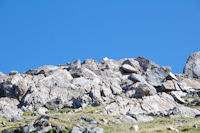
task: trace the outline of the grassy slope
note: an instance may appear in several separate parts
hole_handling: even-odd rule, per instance
[[[172,127],[176,128],[180,130],[180,132],[185,132],[196,133],[200,132],[200,128],[197,128],[199,129],[192,128],[194,124],[198,124],[199,126],[200,127],[200,119],[192,118],[164,118],[157,118],[153,121],[149,122],[136,123],[140,128],[139,132],[143,133],[158,132],[173,132],[168,130],[167,131],[167,127]],[[74,113],[70,113],[72,114],[66,113],[71,110],[70,109],[66,109],[59,112],[51,111],[47,114],[52,117],[51,118],[50,120],[53,126],[54,125],[60,125],[69,129],[65,132],[70,132],[70,131],[74,125],[81,125],[88,124],[85,122],[81,122],[77,120],[73,119],[74,120],[69,120],[69,118],[76,118],[85,117],[92,118],[100,122],[102,118],[109,120],[115,119],[118,117],[116,116],[104,116],[96,114],[93,113],[98,110],[102,110],[105,106],[100,106],[98,107],[94,107],[85,109],[82,111]],[[3,127],[0,123],[0,132],[4,129],[14,129],[18,127],[22,126],[31,121],[36,119],[39,116],[31,116],[32,112],[27,112],[22,116],[26,119],[25,120],[14,122],[9,122],[5,119],[1,118],[0,121],[5,121],[7,126]],[[108,125],[100,124],[97,126],[104,128],[105,132],[106,133],[131,133],[130,127],[134,125],[135,124],[116,124]],[[185,125],[180,127],[176,123],[183,120],[185,120],[189,121]]]

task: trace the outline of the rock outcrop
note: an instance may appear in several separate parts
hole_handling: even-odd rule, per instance
[[[115,122],[123,122],[127,121],[131,123],[150,121],[154,119],[152,116],[165,117],[195,117],[196,115],[200,115],[200,111],[186,106],[187,102],[183,98],[193,94],[200,94],[200,82],[196,79],[200,78],[200,51],[190,56],[184,69],[184,74],[175,75],[171,71],[171,67],[160,66],[149,60],[143,57],[122,59],[118,61],[106,58],[101,63],[91,59],[80,62],[80,60],[63,65],[55,66],[43,66],[36,69],[31,69],[26,72],[20,74],[16,71],[12,71],[7,75],[0,73],[0,116],[8,119],[11,121],[20,120],[23,113],[29,111],[35,111],[40,114],[44,114],[49,110],[59,111],[65,108],[71,108],[76,110],[80,110],[88,107],[105,106],[98,114],[102,115],[119,116],[119,119],[115,120]],[[93,126],[89,128],[74,126],[71,132],[83,132],[87,130],[91,132],[103,132],[103,129]],[[38,131],[44,125],[33,124],[33,131]],[[51,125],[49,125],[43,132],[52,129]],[[44,120],[44,124],[47,121],[45,116],[45,118],[38,119],[38,121]],[[26,125],[23,130],[27,129]]]
[[[192,53],[187,60],[187,62],[184,68],[183,73],[191,77],[195,78],[200,79],[200,52],[195,52],[197,53]]]

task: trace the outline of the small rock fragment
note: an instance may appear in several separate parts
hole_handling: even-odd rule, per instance
[[[198,128],[198,125],[196,124],[193,125],[194,128]]]
[[[130,130],[135,131],[139,131],[139,126],[137,125],[135,125],[131,127]]]
[[[11,71],[7,74],[10,76],[18,74],[18,72],[16,71]]]
[[[179,132],[179,130],[175,128],[171,127],[168,127],[167,129],[172,131]]]

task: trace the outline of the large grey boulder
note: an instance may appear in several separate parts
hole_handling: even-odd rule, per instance
[[[67,88],[69,85],[71,80],[73,79],[69,72],[67,70],[57,69],[57,70],[52,72],[51,75],[48,76],[44,78],[40,81],[40,84],[45,86],[46,87],[51,88],[56,87]]]
[[[151,115],[155,116],[153,115],[160,116],[164,116],[168,115],[170,109],[172,109],[177,106],[177,104],[174,100],[173,97],[165,93],[161,93],[163,94],[157,95],[146,97],[145,96],[141,104],[142,109],[144,110],[145,114]]]
[[[113,90],[111,90],[111,83],[109,79],[105,78],[106,79],[102,79],[101,93],[103,97],[109,98],[113,98],[114,97],[113,92]],[[115,89],[117,88],[112,88]],[[120,89],[121,91],[121,88]]]
[[[200,88],[200,81],[197,80],[192,78],[182,77],[180,78],[179,79],[179,83],[178,83],[181,89],[181,90],[186,91],[193,90],[191,89],[199,90]]]
[[[144,76],[143,76],[139,74],[132,74],[128,77],[131,81],[136,82],[138,82],[147,83]]]
[[[146,77],[146,81],[153,86],[161,86],[162,82],[167,78],[170,73],[171,69],[170,67],[161,67],[148,59],[147,59],[144,57],[138,57],[136,60],[138,61],[140,65],[143,70],[143,73]]]
[[[25,73],[25,74],[36,75],[42,74],[46,76],[52,75],[50,74],[55,71],[55,70],[59,68],[58,66],[48,65],[44,65],[46,66],[42,66],[36,69],[31,69],[26,72]]]
[[[174,91],[170,93],[176,102],[177,101],[178,103],[180,103],[180,104],[185,104],[186,103],[184,99],[181,98],[181,95],[184,95],[184,94],[182,94],[183,93],[182,91],[179,92],[179,91]],[[182,92],[182,93],[181,92]]]
[[[168,76],[171,70],[171,68],[169,67],[153,67],[155,68],[151,68],[151,70],[146,73],[146,81],[153,86],[161,86],[162,82],[164,82],[164,81]]]
[[[196,78],[200,78],[200,52],[195,52],[197,53],[192,53],[188,58],[186,64],[184,68],[183,73],[191,77]]]
[[[20,101],[24,95],[25,95],[28,90],[28,87],[26,81],[21,75],[17,74],[16,75],[12,75],[10,76],[0,84],[0,96],[7,97],[17,98]]]
[[[120,85],[120,81],[116,79],[110,79],[110,86],[111,90],[114,95],[120,94],[122,91],[122,89]]]
[[[151,116],[149,116],[142,114],[130,114],[129,112],[128,116],[129,114],[132,118],[136,119],[137,122],[145,122],[152,121],[155,119]]]
[[[140,82],[136,82],[138,83],[133,84],[127,92],[126,93],[130,96],[128,97],[137,98],[141,98],[145,96],[148,96],[156,94],[156,89],[153,87],[147,84]],[[133,95],[130,95],[131,94]]]
[[[26,95],[23,99],[21,103],[23,106],[23,110],[26,110],[24,111],[29,110],[36,109],[42,106],[47,102],[48,102],[49,99],[50,101],[50,89],[47,89],[49,88],[42,86],[38,86],[40,87],[31,87],[30,91]]]
[[[44,105],[47,109],[52,110],[57,110],[62,109],[64,105],[64,100],[63,102],[60,98],[56,98],[56,99],[51,100],[44,104],[46,105]],[[39,109],[40,109],[40,108],[39,107]]]
[[[184,106],[180,105],[175,107],[169,111],[169,116],[172,117],[188,117],[195,118],[195,116],[200,114],[200,111],[199,110]]]
[[[115,102],[113,102],[109,104],[104,108],[103,115],[119,115],[134,114],[142,114],[144,113],[138,101],[134,101],[134,102],[125,98],[119,97],[120,96],[116,97]]]
[[[97,79],[96,80],[92,80],[94,81],[92,85],[91,84],[92,88],[91,86],[91,90],[89,94],[89,95],[91,98],[93,102],[94,107],[95,106],[98,106],[102,104],[103,102],[102,96],[101,93],[101,86],[99,84],[101,81]]]
[[[200,114],[200,111],[196,109],[192,109],[192,108],[181,105],[176,102],[175,101],[172,96],[169,95],[165,93],[161,93],[163,94],[151,96],[147,97],[145,97],[141,104],[143,111],[144,109],[145,114],[156,116],[161,116],[178,117],[193,117],[193,119],[196,115]]]
[[[23,119],[19,116],[21,116],[23,112],[19,109],[17,108],[17,104],[19,104],[17,100],[15,99],[4,98],[0,98],[0,117],[3,117],[9,120],[10,121],[14,121]]]
[[[144,57],[139,57],[135,59],[137,60],[135,61],[138,61],[140,66],[141,66],[141,67],[144,73],[145,72],[146,72],[152,69],[153,68],[155,68],[160,67],[158,65],[148,59]]]
[[[158,91],[166,92],[175,91],[181,90],[178,84],[175,80],[166,80],[166,81],[162,83],[162,86],[157,88]]]
[[[90,59],[87,60],[85,60],[82,64],[80,60],[77,60],[73,62],[68,65],[67,69],[71,74],[73,78],[83,77],[91,79],[96,78],[97,76],[96,74],[98,70],[98,62],[94,60]]]
[[[125,59],[120,59],[119,62],[123,65],[124,64],[128,64],[136,69],[141,72],[141,68],[142,69],[138,61],[134,58],[123,58]]]
[[[135,119],[128,115],[123,115],[122,117],[121,115],[120,121],[123,123],[136,123],[137,122],[136,119]]]

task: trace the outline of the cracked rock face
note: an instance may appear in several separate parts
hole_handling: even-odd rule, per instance
[[[200,52],[195,52],[197,53],[192,53],[187,60],[186,64],[184,68],[183,73],[191,77],[195,78],[200,79]]]
[[[59,110],[65,108],[81,109],[90,106],[94,106],[105,105],[105,108],[99,113],[103,115],[115,115],[124,116],[123,119],[124,120],[130,117],[136,122],[152,120],[152,116],[182,116],[195,117],[196,114],[200,114],[199,110],[195,110],[188,107],[186,108],[180,104],[187,103],[181,98],[192,93],[198,93],[200,83],[195,79],[186,77],[182,74],[178,75],[173,74],[170,67],[162,67],[143,57],[139,57],[137,58],[127,58],[117,61],[106,58],[103,61],[99,62],[90,59],[82,62],[78,60],[74,62],[63,65],[55,66],[43,66],[36,69],[31,69],[28,71],[20,74],[15,71],[12,71],[7,75],[0,73],[0,116],[9,119],[18,119],[14,117],[20,118],[22,113],[29,110],[41,110],[41,108],[45,110]],[[199,52],[190,56],[184,70],[184,74],[196,78],[200,77],[198,68],[199,64]]]

